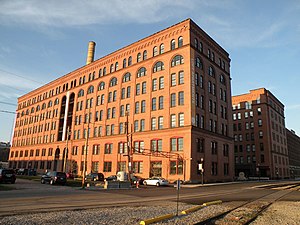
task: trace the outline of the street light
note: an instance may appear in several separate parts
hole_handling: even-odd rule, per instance
[[[202,157],[200,160],[200,164],[199,162],[198,167],[199,171],[201,171],[201,183],[203,186],[204,182],[204,164],[203,166],[204,162],[204,160]]]

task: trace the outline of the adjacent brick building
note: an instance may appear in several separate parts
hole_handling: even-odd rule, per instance
[[[294,132],[296,131],[286,129],[287,145],[288,150],[289,154],[289,158],[290,174],[291,178],[299,178],[300,176],[300,137]]]
[[[268,177],[273,179],[280,178],[288,178],[290,175],[285,125],[284,106],[270,91],[263,88],[254,90],[250,90],[250,93],[234,96],[232,97],[233,111],[233,125],[234,141],[235,163],[235,175],[237,176],[240,172],[244,172],[247,177],[255,176]]]
[[[40,172],[46,170],[61,170],[72,171],[81,175],[84,170],[102,172],[107,176],[120,171],[127,171],[129,163],[133,172],[141,177],[161,176],[171,180],[180,179],[199,183],[201,177],[198,164],[202,163],[204,167],[204,182],[231,181],[234,175],[231,93],[230,62],[229,54],[191,20],[188,19],[114,52],[97,60],[93,61],[94,42],[90,43],[87,65],[73,71],[19,98],[13,141],[10,157],[10,166],[14,168],[35,168]],[[85,165],[85,142],[88,148]],[[65,159],[66,145],[69,150]]]

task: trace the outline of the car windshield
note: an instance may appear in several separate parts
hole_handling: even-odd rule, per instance
[[[66,174],[61,172],[57,172],[57,176],[64,177],[66,176]]]
[[[14,174],[14,171],[12,170],[3,170],[3,174]]]

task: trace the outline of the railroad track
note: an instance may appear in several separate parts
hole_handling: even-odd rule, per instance
[[[232,224],[236,224],[247,225],[254,221],[260,215],[268,209],[272,204],[281,199],[293,191],[300,190],[300,183],[290,184],[277,185],[271,189],[277,191],[270,194],[267,194],[253,200],[248,201],[222,213],[198,222],[194,225],[201,225],[224,224],[228,225]]]

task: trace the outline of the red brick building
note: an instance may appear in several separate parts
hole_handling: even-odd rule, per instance
[[[287,178],[290,176],[287,144],[285,125],[284,106],[270,91],[263,88],[254,90],[250,90],[250,93],[234,96],[232,97],[233,111],[233,125],[234,141],[235,163],[235,171],[236,177],[241,172],[250,177],[255,176],[274,178]]]
[[[203,163],[205,182],[232,180],[234,171],[231,108],[230,58],[228,53],[191,20],[188,19],[94,61],[93,54],[95,43],[90,43],[87,65],[77,69],[19,98],[13,141],[10,157],[10,166],[16,168],[35,168],[40,172],[46,170],[61,170],[72,171],[81,175],[84,170],[85,152],[86,154],[86,170],[103,172],[107,176],[120,171],[128,171],[128,165],[131,164],[131,170],[142,177],[161,176],[171,180],[180,179],[199,183],[201,177],[198,164]],[[87,152],[83,151],[87,142]],[[65,155],[65,148],[70,149]]]
[[[296,133],[296,132],[292,130],[286,129],[287,145],[289,157],[289,161],[290,173],[291,178],[300,178],[300,138]]]

